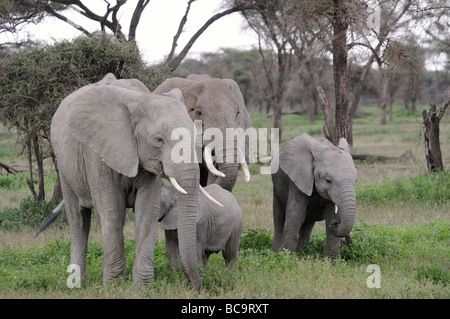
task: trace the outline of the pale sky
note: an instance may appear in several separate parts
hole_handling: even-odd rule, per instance
[[[173,38],[178,28],[179,23],[185,12],[188,0],[151,0],[143,13],[136,33],[138,45],[145,61],[149,64],[153,64],[163,61],[165,56],[170,52]],[[212,24],[199,38],[189,52],[188,56],[198,57],[200,52],[214,52],[222,48],[234,48],[243,50],[250,49],[258,45],[257,35],[253,31],[248,29],[244,30],[245,22],[242,16],[237,12],[220,19]],[[70,40],[82,34],[78,30],[66,23],[56,18],[49,18],[37,25],[27,25],[19,35],[19,39],[30,36],[32,40],[42,40],[50,43],[54,40],[59,41],[65,39]],[[222,6],[223,0],[197,0],[192,4],[188,20],[178,43],[177,52],[181,50],[194,33],[213,15],[224,10]],[[68,10],[61,13],[91,32],[101,29],[99,23],[86,18],[74,10]],[[123,32],[127,35],[130,20],[137,0],[129,0],[119,11],[118,18],[123,28]],[[106,11],[106,5],[105,0],[84,0],[83,2],[93,11],[99,15],[103,15]],[[442,54],[438,56],[431,56],[426,61],[426,69],[442,69],[446,57]],[[5,35],[2,35],[0,42],[13,42],[18,39],[5,39]],[[116,2],[111,0],[109,2],[113,4]]]
[[[187,0],[151,0],[142,14],[136,34],[138,46],[145,60],[150,64],[161,62],[171,49],[172,42],[180,21],[184,14],[187,6]],[[201,36],[190,50],[189,54],[194,55],[203,52],[214,52],[221,48],[233,47],[240,49],[249,49],[257,45],[257,37],[252,30],[243,31],[244,21],[239,13],[234,13],[220,19],[212,24]],[[216,13],[223,11],[222,4],[223,0],[198,0],[192,4],[186,25],[180,38],[177,53],[181,50],[194,33],[212,16]],[[52,39],[59,41],[65,39],[71,39],[82,34],[78,30],[66,23],[56,18],[48,18],[41,24],[27,26],[19,36],[24,37],[28,34],[35,40],[52,41]],[[74,22],[82,26],[89,31],[100,30],[100,24],[86,18],[73,10],[61,13]],[[129,22],[137,0],[131,0],[120,9],[118,17],[123,28],[123,32],[128,35]],[[83,1],[91,10],[100,15],[105,13],[106,3],[102,0]]]

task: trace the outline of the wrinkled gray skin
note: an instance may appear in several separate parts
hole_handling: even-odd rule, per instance
[[[193,126],[183,103],[177,97],[177,89],[164,96],[152,94],[139,80],[118,80],[110,73],[102,81],[79,89],[64,99],[53,117],[51,128],[51,142],[57,159],[65,207],[71,234],[71,264],[80,265],[82,278],[86,273],[86,254],[92,208],[94,208],[102,231],[104,255],[103,272],[104,283],[125,274],[125,259],[123,229],[127,208],[133,208],[135,213],[136,255],[133,270],[133,282],[146,284],[152,279],[154,251],[160,207],[161,174],[174,177],[188,195],[177,195],[181,213],[178,219],[181,259],[182,266],[193,286],[199,290],[202,286],[198,271],[196,244],[196,227],[199,169],[197,164],[174,164],[171,158],[171,150],[175,142],[169,139],[174,128],[183,127],[193,133]]]
[[[199,263],[203,261],[203,267],[206,267],[210,254],[222,251],[225,263],[229,269],[233,269],[234,267],[239,248],[243,222],[242,213],[239,205],[235,197],[229,192],[225,190],[218,185],[214,184],[205,187],[205,190],[218,201],[224,204],[224,208],[218,206],[209,201],[203,196],[199,196],[198,201],[197,232],[197,254]],[[161,200],[160,227],[165,230],[166,244],[166,250],[171,268],[174,269],[178,264],[178,247],[177,224],[178,206],[174,188],[169,186],[163,186],[161,194]]]
[[[201,185],[203,186],[215,183],[221,186],[225,189],[231,192],[236,182],[238,172],[240,165],[237,160],[237,144],[234,137],[226,134],[226,128],[241,128],[245,131],[248,128],[252,126],[251,119],[245,106],[243,97],[238,85],[234,80],[226,79],[211,78],[207,75],[197,75],[193,74],[185,78],[170,78],[164,81],[160,86],[155,89],[153,93],[158,94],[169,91],[174,88],[178,88],[182,91],[185,104],[188,112],[192,120],[202,120],[203,128],[203,132],[209,128],[218,128],[222,132],[223,140],[223,152],[215,152],[217,160],[216,165],[221,172],[225,174],[225,177],[218,177],[211,174],[204,165],[201,165]],[[227,139],[229,139],[229,146],[234,144],[233,151],[234,157],[232,163],[227,163],[225,159],[227,147]],[[203,140],[203,146],[207,145],[215,138]],[[241,149],[244,155],[248,153],[246,149]]]
[[[356,212],[356,197],[354,189],[357,173],[345,139],[340,139],[338,148],[324,138],[315,138],[303,134],[281,145],[279,152],[279,159],[275,157],[272,163],[274,238],[273,250],[278,251],[285,249],[294,252],[302,251],[309,241],[312,229],[316,221],[325,220],[326,228],[326,243],[324,251],[325,256],[334,259],[340,257],[340,248],[341,238],[347,237],[347,242],[355,220]],[[335,204],[339,208],[335,214]],[[279,163],[279,170],[274,174]]]

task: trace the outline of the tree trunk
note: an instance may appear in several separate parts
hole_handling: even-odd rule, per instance
[[[393,99],[390,99],[389,104],[389,122],[392,122],[393,118]]]
[[[369,59],[365,66],[363,68],[357,85],[354,94],[354,98],[352,102],[352,104],[349,111],[349,129],[347,143],[348,141],[349,145],[353,145],[353,135],[352,131],[353,125],[353,120],[356,113],[361,96],[363,88],[364,83],[369,72],[372,64],[375,58],[375,54],[372,54]]]
[[[54,202],[58,202],[62,200],[63,199],[61,185],[59,176],[59,172],[57,163],[56,158],[53,152],[52,151],[51,156],[52,160],[57,173],[57,177],[53,191],[53,193],[51,201]]]
[[[33,145],[35,156],[36,161],[38,169],[38,201],[42,203],[45,199],[44,175],[43,159],[43,155],[40,149],[39,144],[39,137],[36,135],[34,135],[33,140]]]
[[[34,185],[33,173],[32,160],[32,146],[31,139],[28,139],[26,143],[25,144],[27,151],[27,162],[28,166],[29,178],[27,181],[28,186],[29,186],[31,193],[32,191],[33,196],[37,196],[37,194]]]
[[[381,81],[381,88],[380,107],[381,113],[380,117],[380,121],[381,125],[385,125],[386,123],[386,113],[388,98],[388,79],[387,72],[380,65]]]
[[[282,106],[281,102],[278,97],[275,97],[275,102],[273,106],[274,112],[273,111],[274,115],[273,127],[279,129],[279,140],[281,140],[282,136]]]
[[[316,69],[315,69],[310,60],[305,60],[304,62],[309,74],[310,74],[313,83],[314,89],[314,93],[318,99],[323,111],[325,119],[325,125],[328,132],[326,137],[330,140],[334,140],[334,133],[335,133],[333,117],[331,107],[328,99],[322,87],[319,76]]]
[[[334,137],[332,141],[337,145],[339,138],[343,137],[347,139],[349,135],[348,106],[348,88],[347,65],[347,53],[346,32],[348,27],[348,23],[345,18],[346,12],[345,3],[342,1],[334,0],[334,14],[333,27],[334,35],[332,43],[333,47],[333,67],[335,90],[336,103],[335,112],[335,120],[336,120]]]
[[[436,109],[436,105],[430,105],[430,110],[428,114],[424,109],[422,113],[423,119],[423,123],[425,127],[424,139],[425,141],[425,155],[427,162],[427,166],[430,172],[442,171],[444,170],[441,151],[440,147],[439,134],[439,126],[440,120],[443,116],[449,104],[446,103],[443,108],[440,108],[439,115]]]

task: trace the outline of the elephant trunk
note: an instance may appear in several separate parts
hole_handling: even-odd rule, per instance
[[[342,186],[342,194],[341,201],[337,202],[338,210],[337,212],[339,220],[338,226],[332,228],[332,234],[338,237],[344,237],[349,235],[353,227],[355,221],[356,215],[356,195],[354,190],[353,185],[349,186]]]
[[[219,171],[225,174],[225,177],[218,177],[217,184],[226,190],[231,192],[236,182],[238,174],[239,167],[240,165],[238,161],[238,150],[235,145],[232,149],[228,149],[224,148],[223,152],[217,154],[216,158],[222,158],[222,163],[218,163],[218,167]],[[227,157],[227,153],[229,154]]]
[[[198,269],[197,250],[197,236],[196,232],[197,228],[197,215],[198,207],[199,175],[198,166],[195,168],[181,172],[180,174],[176,174],[176,180],[180,181],[180,185],[186,192],[186,194],[177,192],[178,213],[177,224],[179,244],[180,259],[183,270],[194,288],[199,291],[203,288]]]

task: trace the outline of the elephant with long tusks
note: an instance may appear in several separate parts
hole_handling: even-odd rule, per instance
[[[154,94],[160,94],[175,88],[180,88],[187,111],[192,121],[201,121],[203,157],[202,165],[200,165],[200,182],[202,186],[217,184],[231,192],[236,182],[239,168],[242,167],[246,181],[250,181],[250,175],[246,160],[249,150],[249,142],[239,143],[235,135],[229,133],[239,131],[244,132],[253,125],[245,105],[243,96],[237,83],[231,79],[212,78],[204,74],[193,74],[185,78],[176,77],[167,79],[154,90]],[[216,134],[214,139],[206,133],[210,128],[220,133],[222,138],[218,143]]]
[[[177,225],[180,242],[180,259],[183,269],[191,283],[198,291],[202,288],[197,259],[196,230],[199,184],[199,166],[195,163],[175,163],[170,153],[176,142],[170,139],[173,130],[180,127],[194,134],[194,127],[184,104],[180,99],[182,93],[176,88],[162,94],[152,94],[138,79],[118,80],[110,73],[102,81],[81,88],[65,98],[54,115],[51,125],[51,142],[57,161],[63,197],[63,201],[48,217],[48,221],[54,220],[64,205],[70,228],[71,244],[70,264],[79,265],[82,277],[86,276],[86,255],[92,208],[94,208],[101,227],[104,253],[103,272],[103,281],[107,282],[113,278],[125,275],[125,258],[123,230],[127,208],[133,208],[135,213],[136,255],[133,268],[133,282],[147,284],[153,277],[153,264],[157,227],[160,210],[161,176],[166,176],[178,191],[177,199],[179,210]],[[209,199],[220,205],[217,201],[200,188],[201,192]],[[40,230],[46,229],[47,222]],[[191,144],[183,146],[194,148]]]

